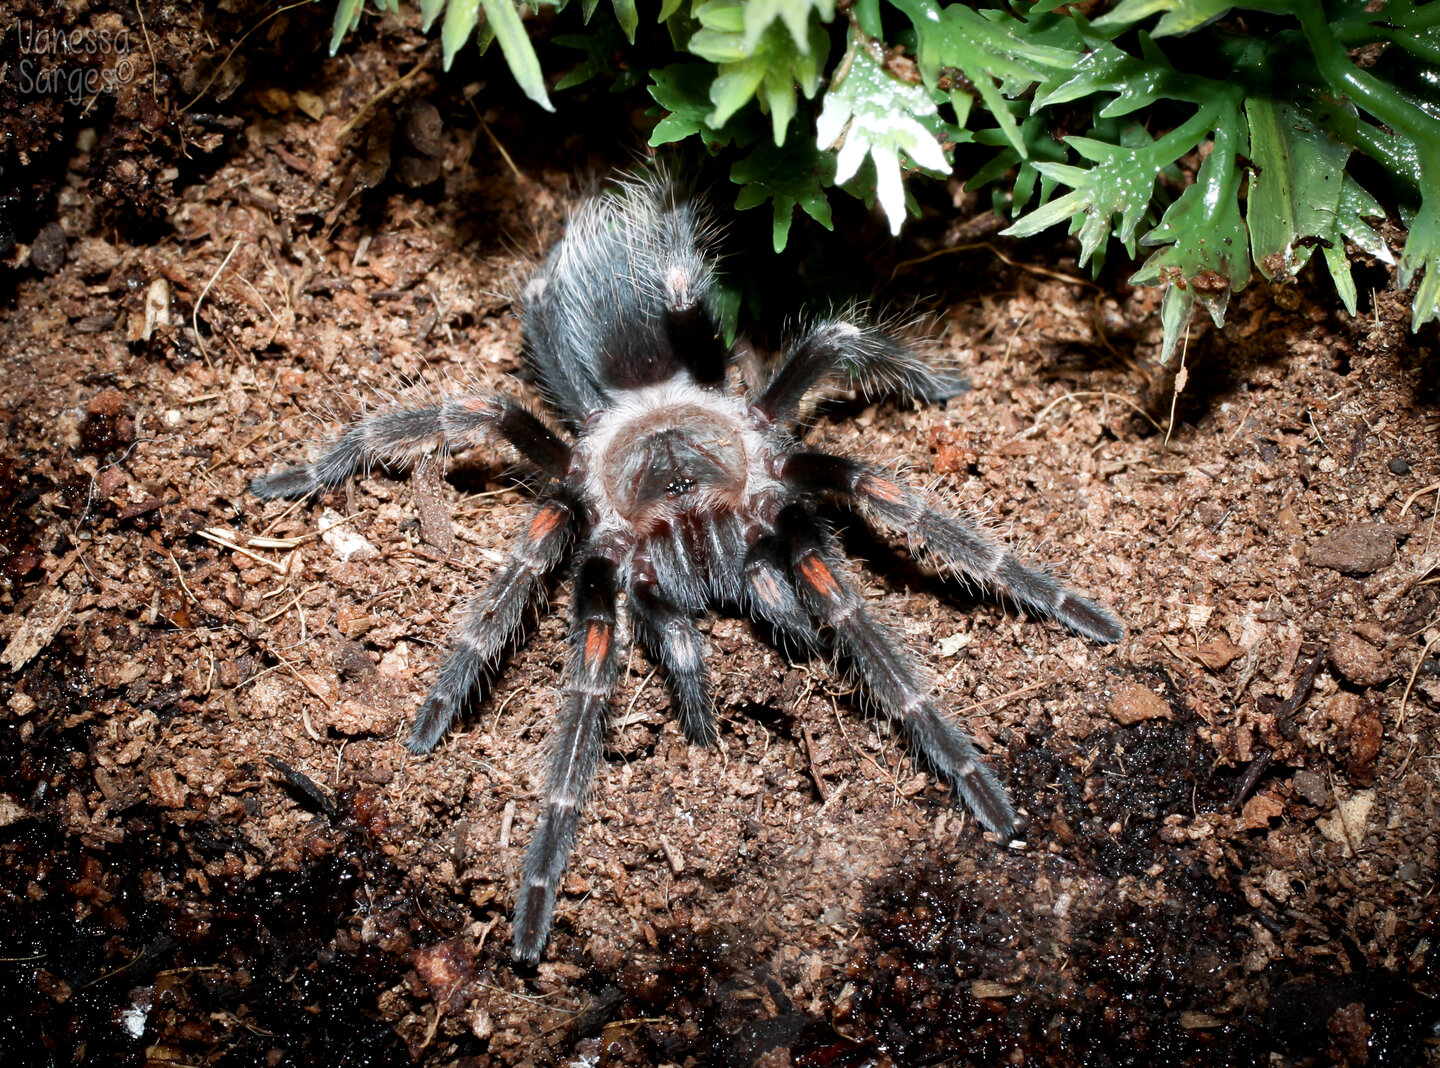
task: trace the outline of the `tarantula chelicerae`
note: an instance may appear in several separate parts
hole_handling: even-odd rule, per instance
[[[874,465],[801,446],[796,414],[809,393],[848,374],[865,387],[931,401],[955,395],[964,382],[928,366],[913,350],[876,328],[841,317],[811,326],[757,397],[738,396],[726,388],[728,354],[709,311],[714,268],[699,208],[663,181],[631,180],[584,202],[523,293],[527,360],[567,436],[506,395],[461,395],[426,406],[392,408],[361,420],[314,462],[259,477],[251,489],[263,498],[301,496],[336,484],[376,464],[406,466],[434,450],[467,449],[497,437],[539,474],[539,502],[511,555],[474,602],[409,734],[409,749],[431,751],[510,643],[549,573],[573,558],[572,643],[565,710],[559,719],[542,817],[530,842],[514,918],[514,956],[535,963],[547,942],[556,890],[572,847],[582,799],[600,757],[607,702],[621,662],[627,616],[644,647],[664,666],[680,728],[690,743],[714,745],[718,736],[697,616],[715,607],[739,607],[800,648],[834,652],[850,666],[869,700],[904,726],[916,750],[954,787],[981,823],[1005,841],[1017,830],[1011,801],[960,727],[936,703],[934,680],[890,626],[872,615],[849,583],[832,533],[816,513],[822,499],[846,504],[882,527],[901,532],[937,565],[1105,643],[1119,641],[1123,629],[1109,611],[1016,560],[972,525],[947,515]]]

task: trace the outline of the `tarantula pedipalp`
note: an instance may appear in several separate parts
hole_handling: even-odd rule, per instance
[[[513,924],[515,958],[535,963],[548,940],[556,890],[573,845],[581,802],[600,756],[607,703],[620,663],[622,606],[643,646],[664,666],[681,731],[692,744],[713,745],[719,738],[696,617],[716,607],[739,608],[805,649],[834,652],[849,664],[871,702],[903,725],[916,750],[950,783],[984,826],[1006,841],[1018,827],[1009,797],[958,725],[937,705],[933,678],[888,625],[871,614],[849,583],[832,533],[815,513],[821,498],[847,505],[883,528],[901,533],[934,563],[1101,642],[1117,642],[1124,631],[1109,611],[1018,561],[972,525],[947,515],[874,465],[803,447],[792,429],[800,406],[814,389],[848,372],[865,385],[928,401],[954,396],[964,385],[880,330],[841,317],[807,330],[757,397],[736,396],[725,388],[728,357],[709,311],[713,269],[699,208],[663,181],[630,180],[584,202],[523,293],[526,358],[542,391],[570,434],[569,440],[509,397],[466,395],[423,406],[393,408],[357,422],[317,460],[256,479],[251,490],[265,498],[302,496],[339,483],[375,464],[406,466],[435,450],[466,449],[496,438],[512,447],[544,480],[528,526],[506,562],[470,606],[452,649],[413,724],[407,745],[416,753],[430,752],[499,659],[552,571],[573,555],[572,639],[565,709],[556,732],[542,815],[528,848]]]

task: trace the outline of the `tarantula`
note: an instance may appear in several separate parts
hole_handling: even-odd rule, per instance
[[[1105,644],[1120,640],[1123,630],[1111,612],[1020,562],[971,524],[945,514],[878,466],[802,446],[797,412],[814,390],[848,376],[864,387],[933,402],[958,394],[964,381],[927,365],[910,346],[854,317],[833,317],[810,326],[757,396],[739,396],[725,385],[729,358],[712,315],[712,234],[699,205],[663,180],[630,179],[584,201],[570,218],[566,232],[522,290],[527,365],[566,434],[508,396],[468,394],[421,406],[391,408],[357,422],[313,462],[258,477],[250,488],[261,498],[297,497],[331,487],[374,465],[406,467],[435,451],[465,450],[498,438],[539,476],[538,502],[508,559],[474,601],[408,735],[408,748],[419,755],[431,751],[516,635],[527,607],[541,597],[546,576],[573,558],[572,632],[566,702],[556,733],[542,815],[529,845],[513,921],[515,959],[534,964],[548,940],[556,891],[574,842],[582,799],[600,758],[607,705],[626,644],[626,617],[648,653],[663,665],[680,729],[690,743],[712,747],[719,739],[697,617],[715,608],[737,608],[766,624],[778,639],[846,661],[871,703],[903,725],[915,749],[953,786],[984,827],[1006,842],[1018,829],[1010,799],[963,731],[936,703],[934,680],[890,626],[873,616],[847,579],[835,537],[816,511],[822,499],[848,506],[881,527],[900,532],[935,564]]]

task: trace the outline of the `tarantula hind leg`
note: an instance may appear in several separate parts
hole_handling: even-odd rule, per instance
[[[523,881],[514,913],[514,959],[532,965],[538,962],[549,935],[556,892],[574,842],[581,803],[600,757],[607,703],[617,675],[619,660],[615,646],[618,567],[611,561],[594,555],[585,557],[578,566],[573,601],[573,634],[567,706],[554,740],[545,806],[526,853]]]
[[[912,546],[931,556],[941,568],[960,573],[982,587],[1005,594],[1025,608],[1057,620],[1075,632],[1105,645],[1121,641],[1125,628],[1107,608],[1072,591],[1049,574],[1025,566],[998,543],[985,536],[974,525],[936,510],[917,494],[892,480],[888,474],[873,466],[823,452],[803,450],[786,457],[782,478],[790,485],[805,492],[831,495],[858,507],[890,529],[904,534]]]
[[[544,578],[563,558],[573,523],[573,508],[565,502],[551,498],[537,506],[521,542],[470,605],[467,617],[456,633],[455,644],[412,725],[406,747],[416,754],[430,753],[459,713],[479,681],[495,667],[520,625],[526,607],[535,601]]]
[[[273,472],[252,481],[250,490],[264,499],[300,497],[337,484],[376,465],[408,468],[434,450],[454,451],[474,447],[492,433],[510,443],[523,458],[554,478],[563,478],[569,469],[571,448],[530,411],[507,397],[463,395],[444,399],[440,404],[388,409],[354,423],[314,462]]]
[[[832,629],[838,650],[849,660],[869,697],[890,717],[901,722],[912,742],[934,770],[952,784],[981,824],[1006,843],[1017,834],[1018,822],[1007,793],[959,726],[933,703],[934,682],[890,629],[868,615],[858,595],[841,580],[828,549],[825,536],[800,504],[783,508],[776,524],[790,543],[796,588],[803,603],[819,623]]]

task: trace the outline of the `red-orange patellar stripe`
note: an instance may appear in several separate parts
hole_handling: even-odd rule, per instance
[[[871,475],[864,475],[857,481],[857,490],[862,494],[873,497],[886,503],[898,505],[904,503],[905,497],[904,491],[894,483],[880,477]]]
[[[610,625],[605,623],[596,622],[590,624],[587,630],[584,649],[584,662],[588,665],[594,665],[601,661],[606,655],[610,647],[612,632]]]
[[[528,534],[529,539],[533,542],[541,541],[556,529],[566,518],[567,510],[559,505],[548,504],[537,513],[532,521]]]
[[[816,593],[823,597],[832,598],[839,594],[840,587],[828,565],[817,556],[812,554],[805,557],[799,562],[798,567],[802,577]]]

